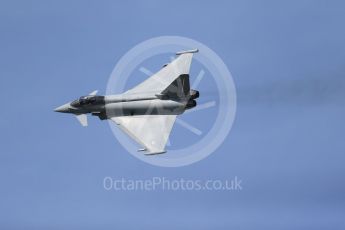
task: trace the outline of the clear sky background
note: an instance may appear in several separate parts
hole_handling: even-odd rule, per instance
[[[294,0],[290,1],[175,1],[0,1],[0,92],[2,104],[0,118],[0,229],[231,229],[345,229],[345,155],[344,129],[345,99],[345,4],[341,1]],[[96,89],[104,94],[109,75],[117,61],[133,46],[147,39],[164,35],[188,36],[205,44],[218,53],[232,73],[237,88],[238,104],[234,126],[223,145],[211,156],[193,165],[177,168],[162,168],[149,165],[133,157],[115,140],[107,123],[96,118],[90,119],[90,128],[82,128],[73,117],[52,112],[55,107]],[[143,192],[105,191],[102,183],[105,176],[117,178],[143,179],[158,176],[174,179],[228,179],[236,176],[242,179],[243,190],[235,192],[223,191],[165,191]]]

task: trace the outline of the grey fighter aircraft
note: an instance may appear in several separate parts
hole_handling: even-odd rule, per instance
[[[54,111],[64,113],[74,114],[80,122],[82,126],[87,126],[87,114],[97,116],[102,120],[109,119],[115,122],[118,126],[122,130],[144,148],[139,151],[145,151],[146,155],[165,153],[165,147],[177,115],[183,114],[185,110],[195,107],[197,104],[195,100],[199,97],[199,91],[190,88],[189,77],[189,72],[193,54],[199,51],[195,49],[196,50],[182,51],[175,54],[179,56],[170,63],[163,66],[162,69],[135,87],[119,95],[113,95],[99,96],[95,91],[74,101],[68,103],[56,108]]]

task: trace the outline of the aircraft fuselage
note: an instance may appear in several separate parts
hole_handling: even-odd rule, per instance
[[[185,100],[179,101],[167,99],[160,99],[158,95],[125,95],[96,96],[84,96],[70,103],[68,103],[55,109],[58,112],[78,114],[82,114],[91,113],[92,115],[99,116],[100,119],[106,119],[110,117],[144,115],[177,115],[182,114],[185,110],[196,106],[195,100],[189,98]]]

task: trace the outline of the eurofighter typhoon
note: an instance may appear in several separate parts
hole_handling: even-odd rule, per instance
[[[175,54],[179,56],[170,63],[163,66],[162,69],[138,85],[122,94],[101,96],[97,95],[97,91],[56,108],[55,112],[75,114],[82,126],[87,126],[87,114],[97,116],[102,120],[109,119],[116,123],[121,130],[143,147],[138,151],[143,151],[148,155],[166,153],[165,147],[176,118],[186,110],[193,108],[197,105],[196,100],[199,96],[199,91],[190,88],[189,74],[193,53],[199,52],[196,50],[182,51]]]

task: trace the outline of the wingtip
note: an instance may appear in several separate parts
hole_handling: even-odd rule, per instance
[[[137,150],[139,152],[144,152],[144,155],[155,155],[162,154],[168,152],[165,150],[151,150],[151,151],[145,148],[142,148]]]
[[[166,150],[161,150],[163,151],[152,151],[144,153],[146,155],[151,156],[149,155],[154,155],[163,154],[167,152]]]
[[[197,49],[186,50],[177,52],[176,55],[179,55],[187,53],[196,53],[200,51],[196,48]]]

